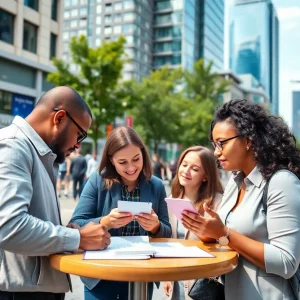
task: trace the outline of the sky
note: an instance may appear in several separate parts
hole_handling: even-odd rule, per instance
[[[279,77],[279,113],[291,127],[292,122],[292,113],[291,92],[293,89],[300,90],[300,84],[296,84],[289,82],[292,80],[296,80],[300,81],[300,0],[272,0],[273,3],[276,9],[279,21],[280,32],[279,41],[279,68],[280,72]],[[234,0],[225,0],[225,38],[224,65],[225,69],[228,69],[228,32],[227,28],[228,12],[229,7],[234,3]]]

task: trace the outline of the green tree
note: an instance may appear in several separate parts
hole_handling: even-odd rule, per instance
[[[70,43],[70,50],[72,61],[78,68],[78,74],[71,73],[69,64],[62,60],[54,58],[53,61],[56,71],[49,74],[47,79],[56,85],[66,85],[75,89],[85,100],[91,109],[93,117],[93,121],[88,135],[93,139],[96,152],[97,150],[97,140],[105,135],[106,125],[112,123],[117,116],[123,116],[124,108],[122,104],[124,95],[119,93],[118,82],[121,77],[121,72],[125,61],[124,54],[124,46],[125,40],[122,36],[117,41],[105,42],[98,48],[93,48],[89,47],[87,39],[84,35],[77,38],[73,37]]]
[[[126,88],[130,90],[130,101],[133,108],[129,112],[133,117],[135,129],[139,132],[146,144],[156,152],[157,152],[159,143],[163,141],[170,142],[176,142],[180,131],[180,121],[181,123],[180,111],[183,105],[182,100],[181,93],[176,92],[176,86],[181,82],[182,76],[182,69],[172,70],[165,67],[152,72],[148,78],[143,78],[142,82],[140,83],[134,80],[129,83]]]
[[[195,62],[195,63],[192,71],[185,70],[184,75],[184,89],[183,93],[187,100],[185,103],[185,108],[182,112],[182,134],[180,135],[180,139],[183,146],[186,147],[197,144],[206,145],[208,144],[208,136],[210,128],[210,125],[216,106],[222,102],[222,95],[226,92],[231,81],[222,79],[217,73],[213,72],[213,62],[205,63],[203,58]]]

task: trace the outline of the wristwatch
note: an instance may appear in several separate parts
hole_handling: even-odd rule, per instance
[[[219,242],[220,246],[227,246],[229,243],[229,236],[230,230],[228,226],[227,225],[227,229],[226,236],[221,236],[218,240],[218,244]]]

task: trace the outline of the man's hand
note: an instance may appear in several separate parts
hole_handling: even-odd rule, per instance
[[[101,250],[107,248],[107,247],[110,243],[110,233],[108,233],[107,228],[103,225],[92,222],[79,229],[80,235],[80,243],[79,248],[85,250]]]

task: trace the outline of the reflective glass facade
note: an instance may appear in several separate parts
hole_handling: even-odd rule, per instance
[[[278,81],[279,71],[278,67],[279,63],[278,58],[278,21],[275,10],[271,2],[266,0],[258,2],[256,1],[239,1],[236,5],[231,8],[229,18],[229,65],[233,72],[237,74],[252,74],[259,82],[270,98],[272,105],[272,113],[278,114]],[[252,20],[255,15],[255,22]]]
[[[167,64],[170,65],[180,65],[187,69],[192,69],[194,62],[202,57],[207,61],[213,60],[215,69],[219,70],[223,69],[224,25],[224,0],[182,0],[166,1],[156,0],[154,7],[154,52],[153,67],[157,68]]]
[[[294,135],[298,138],[296,139],[300,139],[300,91],[293,91],[292,94],[292,109],[293,113],[292,120],[292,126]]]
[[[199,34],[199,48],[198,58],[203,57],[207,61],[213,61],[215,70],[222,70],[224,66],[223,54],[224,52],[224,0],[200,0],[199,14],[200,16],[198,20],[200,29]]]

